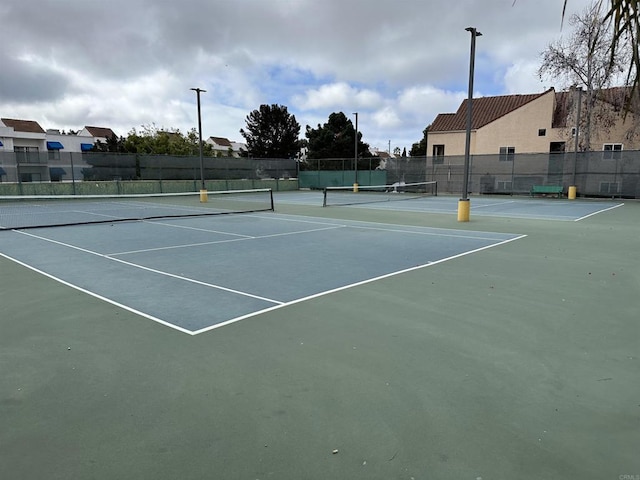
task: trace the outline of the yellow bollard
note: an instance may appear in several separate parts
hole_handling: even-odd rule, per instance
[[[357,193],[359,188],[359,184],[358,183],[354,183],[353,186],[353,192],[356,193]]]
[[[568,199],[573,200],[576,198],[576,186],[569,186],[568,189]]]
[[[200,203],[207,203],[208,201],[208,194],[206,189],[201,189],[200,192]]]
[[[457,218],[459,222],[468,222],[470,219],[470,199],[460,199],[458,203],[458,216]]]

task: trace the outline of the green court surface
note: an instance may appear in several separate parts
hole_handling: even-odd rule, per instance
[[[473,198],[470,223],[457,223],[455,214],[276,203],[277,214],[416,227],[440,228],[525,236],[518,240],[291,304],[197,335],[187,335],[46,277],[0,255],[0,478],[13,479],[479,479],[618,479],[640,475],[640,252],[640,203],[631,202],[573,222],[513,216],[475,216]],[[141,294],[154,285],[141,285]]]

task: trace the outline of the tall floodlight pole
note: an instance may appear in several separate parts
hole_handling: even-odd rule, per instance
[[[469,73],[469,84],[467,108],[466,140],[465,147],[464,171],[462,197],[459,202],[458,207],[458,221],[465,222],[469,221],[470,213],[470,202],[468,198],[468,187],[469,175],[470,153],[471,132],[472,122],[472,107],[473,91],[474,71],[475,55],[476,37],[483,35],[473,27],[468,27],[464,30],[470,32],[471,36],[470,66]]]
[[[199,143],[199,149],[200,171],[201,180],[200,199],[203,203],[207,201],[207,197],[205,181],[204,173],[203,150],[202,134],[201,113],[200,93],[207,91],[199,88],[191,88],[191,90],[195,91],[197,96],[197,107],[198,121]]]
[[[358,191],[358,163],[357,165],[358,159],[358,112],[354,112],[355,118],[355,149],[354,166],[355,180],[353,186],[354,193]]]
[[[576,182],[576,176],[578,156],[579,146],[579,141],[581,113],[582,93],[583,91],[581,86],[574,86],[578,94],[576,123],[575,134],[574,161],[573,166],[572,185],[568,189],[568,199],[572,200],[576,198],[577,191]]]

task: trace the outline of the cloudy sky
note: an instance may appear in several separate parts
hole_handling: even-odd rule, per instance
[[[540,92],[556,84],[537,78],[540,54],[546,46],[572,30],[566,22],[561,26],[563,0],[403,0],[8,0],[2,0],[0,12],[0,117],[37,120],[43,128],[80,129],[85,125],[109,127],[121,136],[146,124],[185,132],[197,126],[196,96],[191,87],[206,89],[201,98],[203,136],[221,136],[240,142],[247,115],[262,104],[284,104],[301,125],[301,138],[307,125],[313,127],[326,122],[331,112],[343,112],[353,120],[352,112],[358,112],[359,130],[371,148],[410,148],[439,112],[454,112],[467,94],[471,36],[464,28],[474,26],[484,35],[477,39],[474,95],[479,96]],[[567,16],[583,10],[590,0],[569,0]]]

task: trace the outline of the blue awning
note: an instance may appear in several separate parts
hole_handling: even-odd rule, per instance
[[[0,142],[0,147],[4,146],[3,145],[3,143],[1,140]]]
[[[94,146],[93,144],[81,143],[81,151],[85,152],[86,151],[90,151],[92,150]]]
[[[50,167],[49,170],[50,173],[50,177],[60,177],[64,175],[66,175],[66,171],[63,168],[59,167]]]
[[[1,167],[0,168],[0,176],[6,175],[6,171]]]
[[[47,149],[50,150],[59,150],[64,148],[62,144],[60,142],[54,141],[48,141],[47,144]]]

